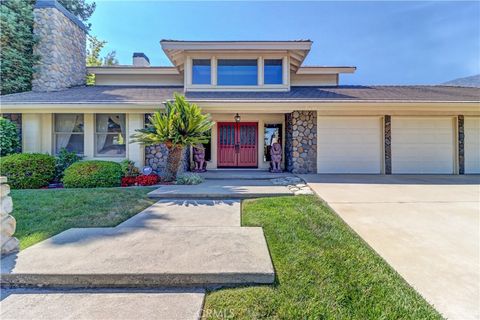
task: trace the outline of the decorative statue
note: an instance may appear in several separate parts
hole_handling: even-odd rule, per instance
[[[194,172],[207,172],[206,168],[207,164],[205,160],[205,149],[202,144],[197,144],[197,145],[193,147],[193,157],[195,164]]]
[[[270,166],[270,172],[277,173],[283,172],[282,171],[281,167],[282,155],[282,148],[280,143],[273,143],[273,144],[270,149],[270,155],[271,159]]]

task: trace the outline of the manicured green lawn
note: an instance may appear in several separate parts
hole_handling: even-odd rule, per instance
[[[39,190],[12,190],[12,194],[14,210],[13,215],[17,221],[15,236],[20,240],[20,247],[23,249],[70,228],[77,227],[109,227],[114,226],[134,215],[154,203],[155,201],[146,197],[147,193],[155,189],[151,187],[136,187],[134,188],[107,188],[85,189],[61,189]]]
[[[277,278],[275,285],[226,289],[210,292],[207,296],[203,318],[214,319],[416,319],[441,319],[440,315],[334,213],[317,198],[312,196],[291,197],[262,199],[244,202],[242,220],[243,226],[262,226],[266,237],[276,272]]]

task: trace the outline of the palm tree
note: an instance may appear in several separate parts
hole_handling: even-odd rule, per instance
[[[130,143],[138,142],[144,145],[150,145],[165,144],[168,150],[167,164],[165,181],[172,181],[176,179],[176,174],[180,166],[182,151],[187,147],[200,143],[208,143],[208,131],[213,127],[214,123],[210,118],[210,114],[202,114],[201,110],[196,104],[192,104],[187,101],[184,96],[175,93],[174,102],[170,101],[165,104],[165,110],[161,111],[156,111],[153,115],[149,117],[149,122],[145,129],[138,129],[136,133],[132,135]]]

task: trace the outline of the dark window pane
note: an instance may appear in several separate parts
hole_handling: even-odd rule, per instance
[[[115,157],[124,157],[126,154],[126,127],[125,114],[96,114],[96,155],[100,156]]]
[[[101,156],[116,157],[124,157],[126,154],[126,148],[125,139],[124,135],[119,133],[117,134],[97,134],[96,140],[97,142],[97,146],[96,150],[97,155]]]
[[[278,143],[282,144],[282,124],[265,124],[264,131],[264,161],[271,161],[270,152],[271,147],[274,143]]]
[[[63,147],[64,148],[68,151],[70,152],[74,152],[77,154],[83,154],[84,152],[84,135],[82,134],[56,134],[55,145],[55,151],[57,155]]]
[[[96,132],[98,133],[102,132],[108,133],[106,132],[113,133],[125,133],[125,114],[96,114]]]
[[[209,59],[193,59],[192,72],[192,84],[211,84],[211,63]]]
[[[66,133],[75,132],[83,132],[84,128],[84,123],[83,114],[55,114],[55,132],[62,132]]]
[[[84,121],[83,114],[55,114],[54,117],[55,143],[55,153],[59,153],[61,149],[65,148],[66,149],[71,152],[74,152],[78,154],[83,154],[84,150],[84,138],[83,134],[84,128]]]
[[[283,79],[282,60],[280,59],[268,59],[264,60],[264,84],[281,84],[283,83]]]
[[[217,76],[217,85],[257,85],[258,73],[257,60],[249,59],[218,59]]]

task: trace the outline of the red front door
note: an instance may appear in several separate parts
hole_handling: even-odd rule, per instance
[[[220,122],[218,125],[218,167],[257,167],[257,158],[258,154],[257,149],[258,140],[257,127],[257,123],[249,122],[243,122],[239,123],[231,122]]]

